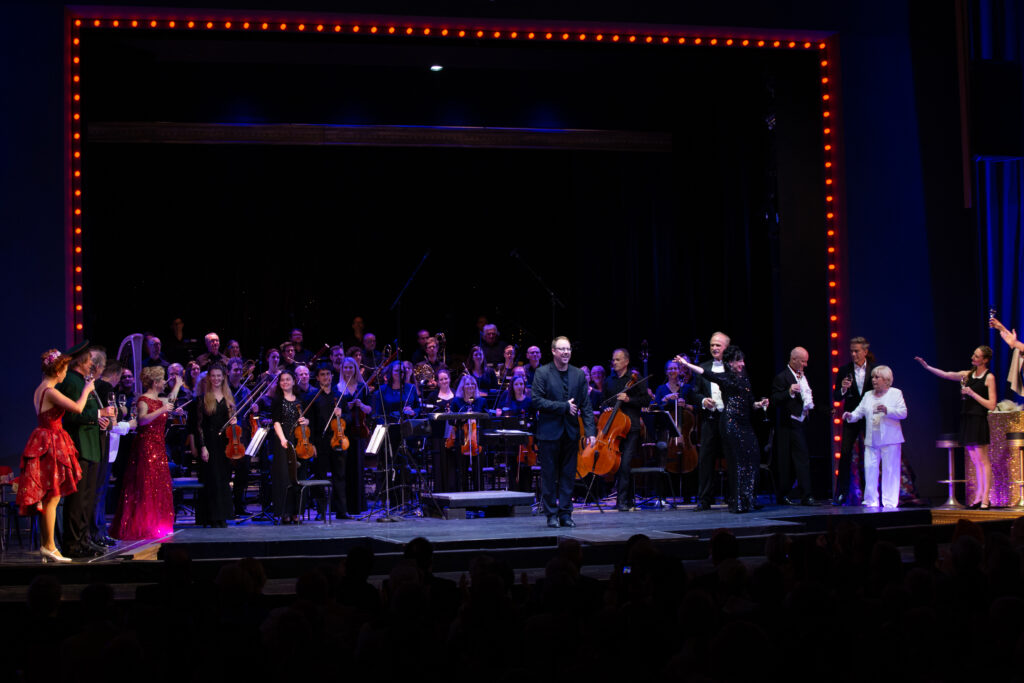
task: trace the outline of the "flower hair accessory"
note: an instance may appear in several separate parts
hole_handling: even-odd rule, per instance
[[[54,349],[45,355],[44,359],[44,363],[48,366],[53,365],[56,361],[62,355],[59,350]]]

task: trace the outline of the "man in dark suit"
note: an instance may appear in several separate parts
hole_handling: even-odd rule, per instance
[[[696,375],[694,393],[700,407],[701,425],[701,439],[698,466],[698,502],[695,511],[709,510],[714,501],[713,482],[716,461],[724,458],[724,443],[719,432],[721,417],[724,406],[719,386],[704,379],[703,375]],[[715,332],[711,337],[709,346],[712,359],[701,364],[705,372],[721,373],[726,371],[721,356],[732,340],[724,332]]]
[[[860,403],[865,392],[871,389],[870,375],[875,364],[869,350],[870,344],[865,337],[855,337],[850,340],[851,362],[841,367],[836,375],[837,381],[833,388],[833,403],[840,404],[835,410],[837,415],[854,411]],[[833,505],[843,505],[847,500],[850,484],[852,456],[854,445],[859,442],[859,452],[864,453],[864,438],[866,421],[850,422],[843,421],[841,431],[840,457],[837,463],[838,473],[833,498]]]
[[[571,346],[569,339],[561,335],[552,341],[553,361],[536,370],[532,387],[532,406],[538,413],[537,424],[538,460],[541,467],[542,503],[549,527],[576,527],[572,517],[572,491],[576,473],[579,430],[578,416],[582,417],[588,446],[596,441],[595,421],[589,407],[589,389],[584,374],[579,368],[569,365]]]
[[[63,419],[63,426],[70,435],[77,450],[82,473],[76,492],[65,497],[63,506],[64,518],[62,541],[62,551],[66,556],[74,558],[89,558],[101,555],[106,550],[93,544],[90,538],[90,528],[95,507],[96,481],[96,471],[102,456],[100,440],[100,433],[107,423],[106,409],[102,408],[93,393],[80,414],[67,412]],[[93,376],[100,368],[96,368],[101,355],[99,351],[90,351],[87,347],[88,342],[84,342],[68,351],[73,357],[70,368],[64,381],[56,386],[57,390],[74,402],[80,398],[86,382],[86,376]]]
[[[628,349],[620,348],[614,351],[612,357],[612,373],[605,383],[603,397],[605,405],[616,399],[621,401],[620,410],[630,421],[630,430],[621,443],[621,463],[616,476],[617,510],[621,512],[628,512],[634,508],[630,463],[639,450],[642,425],[642,409],[650,404],[650,395],[647,390],[646,381],[627,389],[631,378]]]
[[[812,393],[804,372],[808,362],[808,352],[802,346],[792,349],[786,368],[774,378],[772,386],[771,404],[776,407],[776,438],[779,478],[778,501],[784,504],[797,504],[790,494],[794,481],[798,485],[800,504],[807,505],[817,504],[811,495],[809,456],[804,429],[804,422],[814,406]]]

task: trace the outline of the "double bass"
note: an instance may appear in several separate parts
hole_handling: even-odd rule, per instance
[[[621,442],[630,431],[631,421],[621,410],[622,400],[616,400],[612,410],[603,412],[598,420],[596,441],[593,445],[584,447],[577,460],[577,478],[581,479],[590,474],[605,476],[616,474],[621,463]],[[624,393],[640,381],[638,372],[632,371],[630,380],[623,389]]]

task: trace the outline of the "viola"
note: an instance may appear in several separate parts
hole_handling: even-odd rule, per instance
[[[616,400],[612,410],[603,412],[598,421],[597,439],[593,445],[585,447],[578,457],[576,477],[581,479],[590,474],[605,476],[615,474],[621,464],[621,442],[630,431],[631,421],[621,410],[621,400]],[[627,391],[639,381],[639,374],[634,371],[623,390]]]
[[[339,414],[331,423],[332,436],[330,443],[333,450],[338,451],[347,451],[350,446],[350,439],[345,435],[346,422]]]

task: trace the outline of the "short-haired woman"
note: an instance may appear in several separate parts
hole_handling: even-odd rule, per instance
[[[864,437],[865,450],[864,455],[865,471],[864,506],[877,507],[879,503],[879,464],[881,464],[881,503],[884,508],[896,508],[899,503],[901,451],[901,445],[904,441],[900,421],[907,417],[907,409],[901,390],[892,388],[893,374],[889,366],[879,365],[872,369],[871,380],[873,391],[866,393],[855,411],[844,413],[843,419],[849,422],[871,419]]]

